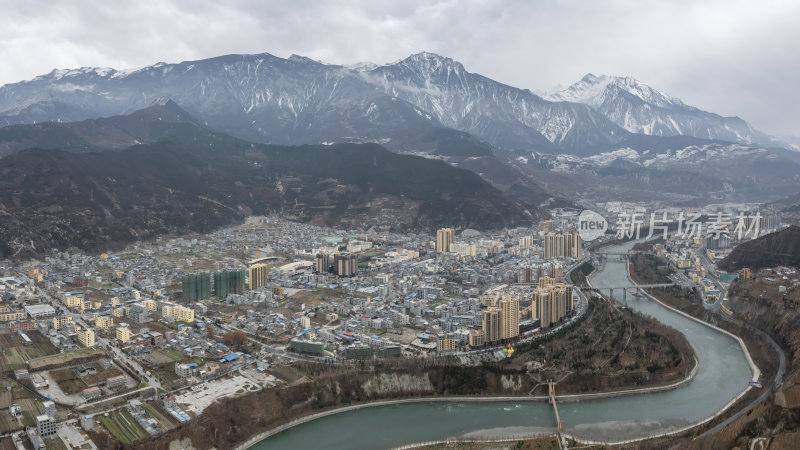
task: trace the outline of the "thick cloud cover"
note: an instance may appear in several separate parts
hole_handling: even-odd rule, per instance
[[[467,0],[382,2],[373,0],[280,2],[199,0],[168,2],[133,2],[98,0],[66,1],[20,0],[4,6],[0,21],[0,84],[28,79],[56,68],[91,66],[134,68],[161,61],[176,62],[234,53],[269,53],[285,57],[294,53],[333,63],[348,64],[361,61],[390,62],[420,51],[436,52],[464,63],[467,69],[518,87],[543,90],[571,84],[586,73],[633,76],[694,106],[725,115],[739,115],[767,133],[800,136],[800,90],[796,78],[800,68],[800,27],[796,27],[800,1],[683,0],[665,1],[620,0],[586,1]]]

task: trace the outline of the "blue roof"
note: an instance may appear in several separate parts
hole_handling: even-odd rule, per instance
[[[195,368],[199,366],[198,365],[197,363],[190,363],[186,365],[191,368]]]
[[[240,356],[239,354],[235,353],[231,353],[221,358],[225,361],[228,362],[238,359]]]
[[[224,343],[218,342],[217,344],[218,346],[223,348],[227,348],[227,347]]]

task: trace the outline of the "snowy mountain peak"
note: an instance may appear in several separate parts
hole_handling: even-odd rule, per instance
[[[545,97],[554,101],[566,101],[582,103],[597,107],[603,104],[609,98],[624,93],[632,95],[644,102],[661,107],[667,107],[671,105],[684,105],[679,99],[670,96],[647,85],[632,77],[623,77],[602,75],[598,76],[588,72],[581,80],[563,90],[551,94]]]
[[[117,72],[114,68],[94,67],[82,67],[77,69],[54,69],[50,72],[44,75],[41,75],[35,78],[39,80],[59,80],[65,78],[70,78],[88,75],[94,75],[104,77],[112,76]]]
[[[430,75],[439,72],[452,72],[461,73],[465,72],[464,66],[460,63],[450,58],[441,56],[437,54],[428,52],[420,52],[422,53],[413,54],[399,63],[416,71],[424,75]]]
[[[317,64],[321,65],[322,63],[320,62],[304,56],[293,54],[289,56],[288,60],[291,61],[298,63],[302,63]]]
[[[588,73],[581,80],[566,88],[545,96],[548,100],[575,102],[588,105],[630,132],[650,135],[665,136],[686,135],[705,139],[720,140],[750,144],[754,143],[771,144],[775,140],[756,130],[745,121],[737,117],[723,117],[685,104],[681,101],[647,85],[632,77],[605,76]]]
[[[353,70],[359,72],[364,72],[372,70],[380,66],[377,64],[366,61],[362,61],[344,66],[348,69]]]

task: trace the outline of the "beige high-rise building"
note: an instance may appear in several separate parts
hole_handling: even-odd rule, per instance
[[[358,255],[351,253],[338,253],[334,255],[334,270],[337,275],[347,277],[355,276],[358,271]]]
[[[501,326],[501,339],[509,339],[519,335],[519,324],[520,320],[519,299],[517,298],[503,298],[499,303],[501,314],[500,322]]]
[[[561,234],[556,234],[549,231],[544,237],[544,258],[549,259],[563,256],[564,240],[564,236]]]
[[[498,308],[491,307],[483,312],[483,330],[485,334],[485,342],[490,343],[497,342],[501,340],[500,311]]]
[[[454,228],[443,228],[438,230],[437,229],[436,251],[439,252],[451,252],[451,247],[454,242]]]
[[[582,239],[580,235],[577,231],[571,230],[564,233],[565,240],[564,245],[564,256],[580,259],[583,257],[582,246]]]
[[[550,232],[544,235],[544,258],[548,259],[560,257],[569,257],[579,259],[583,257],[582,248],[582,239],[577,231],[568,231],[562,234],[558,234]]]
[[[267,276],[269,269],[266,264],[261,263],[257,263],[249,266],[249,288],[252,290],[261,287],[265,286],[267,283]]]
[[[567,313],[573,309],[573,290],[571,285],[560,283],[553,284],[548,282],[543,285],[540,279],[540,287],[533,293],[532,300],[532,313],[540,320],[542,328],[547,328],[551,326],[562,319]]]
[[[551,277],[544,276],[539,278],[538,283],[538,287],[541,289],[545,289],[552,288],[555,284],[555,279]]]
[[[563,273],[563,269],[561,265],[555,265],[553,268],[553,277],[556,281],[557,280],[561,279]]]

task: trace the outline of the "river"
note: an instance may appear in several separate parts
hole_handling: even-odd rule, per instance
[[[682,332],[696,351],[700,366],[695,378],[691,383],[670,391],[632,395],[623,397],[559,403],[559,411],[566,424],[566,433],[580,438],[613,442],[650,436],[676,430],[711,417],[745,390],[753,373],[739,342],[730,336],[688,318],[648,299],[637,299],[630,295],[627,300],[618,301]],[[486,437],[517,435],[543,429],[552,431],[556,425],[552,406],[542,402],[527,401],[469,402],[431,402],[405,403],[364,408],[332,415],[308,422],[281,432],[254,445],[251,449],[370,449],[389,448],[410,443],[449,438],[468,434]],[[625,262],[609,255],[606,266],[591,279],[594,287],[629,285]],[[605,250],[614,253],[626,252],[633,244],[628,243]]]

